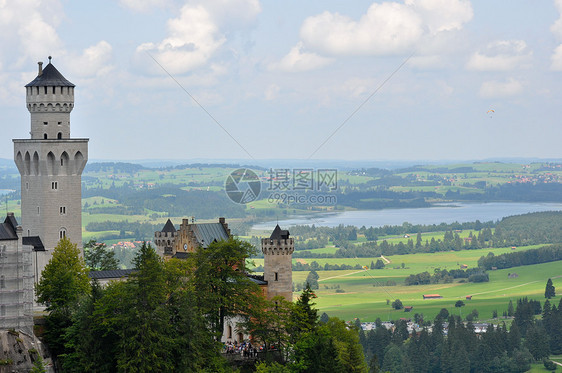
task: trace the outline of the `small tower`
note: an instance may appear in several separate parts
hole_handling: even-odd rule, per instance
[[[288,301],[292,301],[292,254],[294,250],[294,239],[289,237],[289,230],[282,230],[277,224],[270,237],[262,239],[262,251],[264,255],[264,280],[267,281],[267,288],[268,298],[270,299],[276,296],[282,296]]]
[[[21,176],[21,217],[24,237],[39,237],[46,250],[35,264],[39,275],[50,258],[52,251],[62,237],[66,237],[82,248],[81,191],[81,175],[88,158],[88,138],[70,138],[70,114],[74,105],[74,85],[65,78],[52,64],[49,56],[49,63],[44,69],[40,61],[37,77],[26,86],[26,104],[31,116],[31,139],[14,139],[14,159]]]
[[[177,231],[170,219],[168,219],[163,228],[162,231],[155,232],[154,242],[157,248],[157,252],[162,258],[165,255],[172,255],[173,249],[177,236]]]

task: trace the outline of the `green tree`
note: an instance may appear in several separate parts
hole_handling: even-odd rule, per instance
[[[312,373],[333,372],[337,373],[352,372],[356,372],[367,373],[368,369],[359,340],[358,332],[356,328],[348,328],[344,321],[335,318],[331,318],[327,323],[319,326],[313,331],[303,334],[294,346],[291,367],[293,372],[308,372]]]
[[[95,240],[92,239],[84,245],[84,257],[86,265],[92,270],[96,271],[109,270],[114,270],[119,268],[119,261],[115,257],[115,253],[111,250],[107,250],[105,243],[99,243]]]
[[[36,293],[38,302],[44,304],[48,313],[45,319],[45,329],[44,338],[54,356],[63,355],[66,351],[65,346],[66,342],[65,335],[67,328],[71,326],[71,316],[81,296],[90,292],[90,286],[87,269],[76,244],[71,243],[68,238],[62,238],[55,248],[51,259],[43,271],[39,282],[36,286]]]
[[[513,317],[515,313],[514,310],[514,308],[512,300],[510,300],[508,305],[507,316],[509,317]]]
[[[36,293],[38,302],[45,305],[47,311],[53,311],[60,312],[66,315],[70,315],[71,308],[82,294],[87,294],[90,289],[88,271],[83,260],[80,256],[80,251],[75,244],[71,243],[68,238],[62,238],[55,248],[51,259],[43,271],[39,282],[36,286]]]
[[[551,279],[549,278],[547,281],[546,287],[545,290],[545,298],[551,299],[552,298],[556,296],[555,291],[555,287],[554,287]]]
[[[403,308],[403,305],[400,299],[396,299],[396,300],[392,302],[392,308],[396,310],[399,310]]]
[[[455,303],[455,307],[458,308],[459,308],[459,316],[461,313],[461,308],[466,305],[464,303],[462,300],[459,300]]]
[[[192,268],[191,283],[195,291],[199,309],[206,318],[209,326],[214,334],[215,340],[220,341],[223,333],[225,318],[240,315],[248,315],[253,304],[261,294],[259,287],[247,277],[245,269],[245,262],[247,258],[255,254],[256,250],[250,243],[233,238],[227,240],[215,241],[206,248],[200,247],[193,255],[191,259]]]
[[[374,269],[383,269],[385,266],[384,261],[381,259],[377,259],[376,263],[374,267]]]
[[[318,282],[319,276],[316,271],[312,270],[313,271],[310,271],[307,277],[306,282],[310,287],[312,290],[316,290],[320,287],[319,286]]]

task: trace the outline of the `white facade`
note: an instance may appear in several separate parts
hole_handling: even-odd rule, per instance
[[[24,236],[38,236],[43,244],[45,251],[36,252],[33,256],[37,282],[43,269],[50,259],[53,250],[61,238],[66,237],[82,248],[81,193],[81,175],[88,158],[88,139],[70,139],[70,114],[74,105],[74,85],[65,79],[50,62],[44,70],[40,62],[38,76],[26,86],[26,104],[31,116],[31,139],[14,139],[14,159],[21,176],[21,220]]]

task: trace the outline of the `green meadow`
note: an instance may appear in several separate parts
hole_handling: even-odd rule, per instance
[[[403,285],[404,279],[409,275],[426,271],[433,273],[436,268],[452,270],[465,263],[469,268],[477,266],[477,260],[482,256],[492,252],[496,255],[507,252],[512,252],[512,248],[498,248],[494,249],[468,250],[460,251],[422,254],[400,255],[386,257],[390,262],[384,269],[372,270],[317,271],[319,278],[319,289],[315,292],[318,297],[315,301],[320,312],[347,320],[358,318],[364,321],[373,321],[377,318],[384,320],[411,317],[416,313],[423,314],[425,318],[433,319],[442,308],[446,308],[450,313],[465,316],[474,309],[478,310],[480,320],[492,321],[492,314],[495,309],[500,318],[507,309],[510,299],[516,304],[518,298],[527,297],[543,301],[545,285],[548,278],[552,278],[555,287],[562,291],[562,262],[554,262],[528,266],[524,266],[501,270],[489,271],[490,282],[484,283],[461,282],[457,279],[453,283],[410,286]],[[315,261],[322,265],[326,263],[370,266],[371,261],[375,261],[380,258],[345,258],[311,259],[293,259],[293,261],[310,262]],[[393,310],[389,303],[399,298],[405,306],[412,306],[413,310],[409,313]],[[295,284],[304,282],[309,273],[308,271],[293,271],[293,280]],[[442,299],[423,300],[423,294],[440,294]],[[463,300],[465,306],[460,309],[453,307],[458,300]],[[516,250],[536,249],[536,246],[520,247]],[[263,259],[254,259],[256,265],[263,264]],[[559,296],[550,303],[559,304]],[[518,276],[513,278],[507,277],[514,272]],[[471,301],[465,298],[472,295]],[[295,292],[294,297],[298,297],[299,293]]]

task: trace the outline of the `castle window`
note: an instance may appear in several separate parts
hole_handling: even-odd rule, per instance
[[[47,86],[45,86],[44,89],[44,93],[47,94]]]
[[[37,213],[39,216],[40,212],[40,208],[38,205],[37,209]]]
[[[52,93],[55,94],[55,88],[53,85],[52,89]]]
[[[45,133],[44,135],[44,139],[47,139],[47,134]]]
[[[57,136],[57,139],[62,139],[62,134],[60,131]]]
[[[61,166],[65,165],[64,164],[64,160],[62,157],[60,161],[61,162]]]
[[[278,281],[278,272],[274,272],[274,281]]]
[[[57,181],[53,181],[51,184],[53,190],[57,190],[58,188],[58,183]]]
[[[48,122],[43,122],[44,125],[48,125]]]
[[[60,215],[65,215],[66,213],[66,208],[65,206],[61,206],[60,209]]]
[[[56,124],[61,125],[63,123],[60,121]]]
[[[231,339],[232,337],[232,326],[230,325],[228,325],[228,331],[227,336],[228,336],[227,338]]]
[[[39,93],[39,87],[35,87],[38,88],[36,90],[38,96]]]
[[[26,190],[29,190],[29,183],[27,182],[26,181],[25,186]]]
[[[62,239],[66,237],[66,231],[63,227],[61,230],[60,228],[59,234],[59,238]]]

